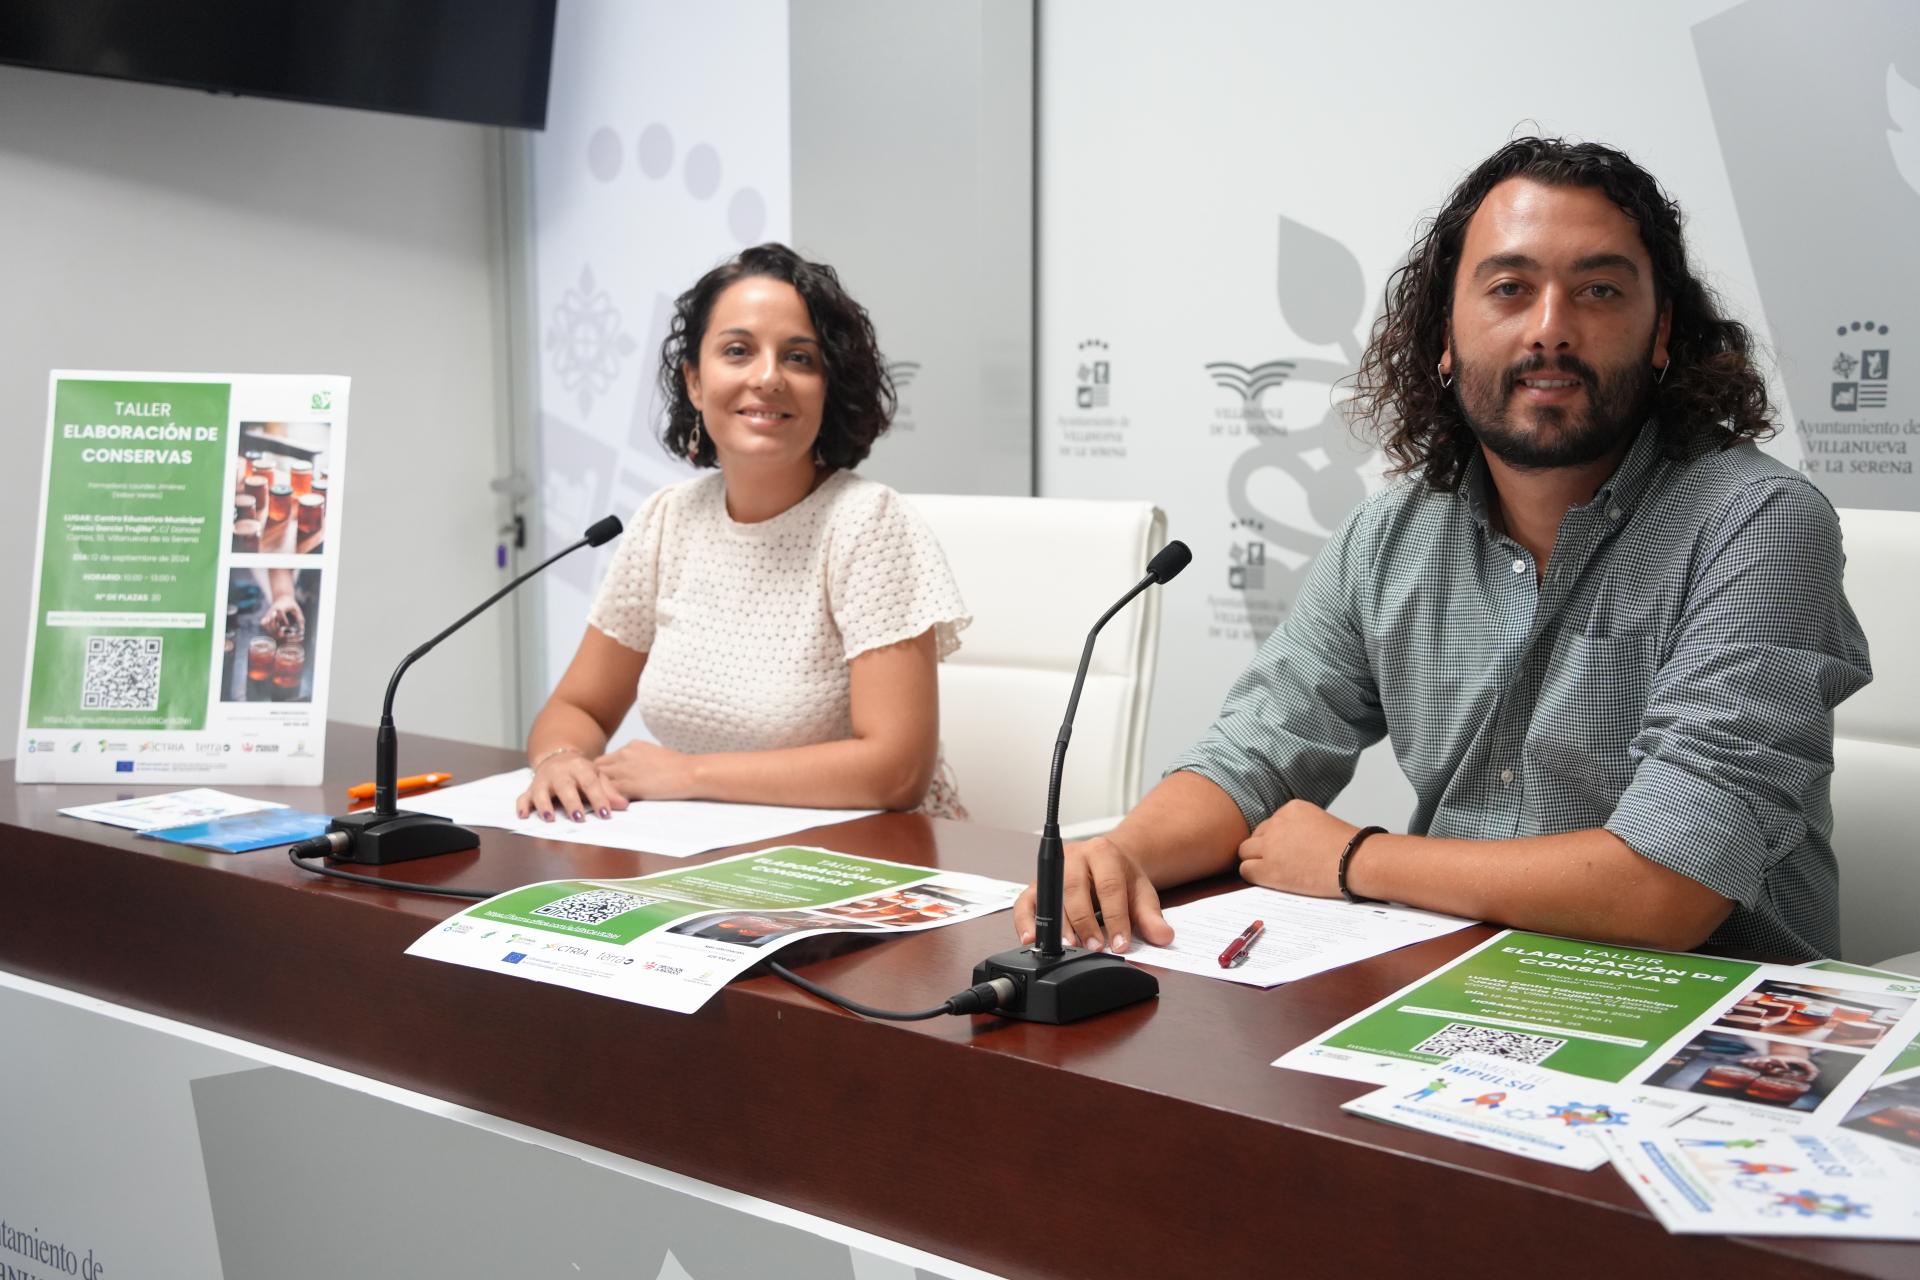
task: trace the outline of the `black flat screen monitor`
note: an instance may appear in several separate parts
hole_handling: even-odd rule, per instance
[[[544,128],[556,0],[0,0],[0,63],[208,90],[531,129]]]

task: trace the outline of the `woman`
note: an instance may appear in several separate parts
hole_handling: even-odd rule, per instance
[[[970,621],[939,547],[918,517],[892,490],[851,474],[890,422],[895,397],[867,313],[845,293],[832,269],[773,243],[754,248],[709,273],[679,298],[660,368],[667,450],[717,472],[659,491],[643,503],[608,570],[577,653],[531,729],[527,753],[535,775],[518,804],[520,815],[606,816],[635,799],[697,799],[836,808],[914,808],[959,817],[951,782],[940,778],[936,663],[958,647],[957,632]],[[657,744],[639,741],[605,752],[636,695]]]

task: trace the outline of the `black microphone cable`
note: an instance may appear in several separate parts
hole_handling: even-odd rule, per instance
[[[871,1019],[897,1021],[921,1021],[943,1016],[963,1016],[992,1011],[1013,998],[1017,988],[1011,979],[1002,977],[978,984],[945,1000],[940,1006],[914,1011],[885,1010],[852,1000],[803,977],[778,962],[768,960],[769,970],[793,985],[850,1012]],[[422,885],[339,870],[311,860],[343,850],[350,841],[344,833],[332,832],[298,842],[288,847],[288,859],[302,871],[363,885],[470,900],[485,900],[499,895],[493,892]]]

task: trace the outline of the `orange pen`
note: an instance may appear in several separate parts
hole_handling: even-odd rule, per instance
[[[396,794],[405,795],[438,787],[452,780],[453,774],[441,772],[436,772],[400,778],[396,783]],[[377,785],[373,782],[365,782],[348,787],[347,794],[351,801],[362,801],[374,799]]]

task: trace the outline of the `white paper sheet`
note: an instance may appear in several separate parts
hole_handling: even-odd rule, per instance
[[[63,815],[137,831],[153,830],[215,820],[224,817],[284,807],[275,802],[254,799],[208,788],[198,788],[91,805],[64,808],[59,811]]]
[[[1156,947],[1135,938],[1125,956],[1140,963],[1262,987],[1272,987],[1465,928],[1477,922],[1402,907],[1297,896],[1265,888],[1249,887],[1166,910],[1165,916],[1176,932],[1170,947]],[[1217,957],[1255,919],[1264,921],[1265,931],[1251,949],[1245,964],[1222,969]]]
[[[532,772],[525,768],[400,799],[401,810],[439,815],[460,824],[493,827],[540,838],[679,857],[780,836],[823,825],[848,821],[880,812],[874,809],[840,810],[736,804],[699,801],[640,801],[606,819],[590,814],[582,824],[558,817],[552,822],[515,816],[515,801],[528,787]]]

